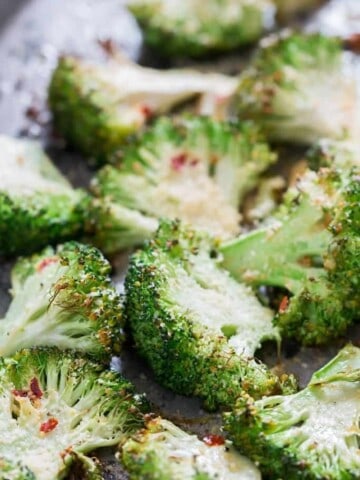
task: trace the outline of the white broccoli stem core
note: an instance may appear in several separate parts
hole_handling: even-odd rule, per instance
[[[1,152],[0,161],[0,191],[6,192],[11,195],[31,195],[35,193],[61,194],[69,196],[74,192],[71,186],[50,161],[36,142],[16,139],[0,135],[0,148]]]
[[[237,282],[225,271],[217,267],[215,263],[208,258],[207,254],[195,257],[190,274],[177,266],[175,277],[170,278],[169,291],[170,297],[181,313],[193,318],[194,323],[199,322],[199,324],[214,331],[216,335],[227,336],[229,345],[240,355],[253,357],[256,351],[264,340],[269,339],[279,341],[279,332],[272,324],[273,312],[269,309],[262,306],[249,287]]]

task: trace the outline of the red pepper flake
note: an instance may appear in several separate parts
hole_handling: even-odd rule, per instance
[[[59,257],[51,257],[43,259],[37,266],[36,269],[39,273],[40,272],[45,269],[45,268],[51,264],[57,263],[59,259],[57,258]]]
[[[45,422],[40,425],[40,432],[47,433],[51,432],[52,431],[57,427],[58,423],[59,423],[57,419],[53,417],[51,417]]]
[[[281,301],[278,309],[279,313],[285,313],[289,305],[289,298],[286,296],[284,296]]]
[[[27,397],[28,395],[28,390],[22,389],[15,389],[11,391],[12,394],[17,397]]]
[[[171,158],[171,168],[176,171],[180,171],[183,168],[187,161],[187,154],[185,153],[181,153]]]
[[[225,439],[223,436],[219,435],[212,434],[208,434],[203,438],[203,442],[209,446],[220,446],[225,444]]]
[[[98,41],[97,41],[99,45],[107,55],[111,56],[115,56],[118,50],[115,41],[110,38],[106,38],[108,39],[98,39]]]
[[[43,393],[39,385],[38,379],[34,377],[31,381],[30,384],[30,389],[35,398],[41,398],[43,395]]]
[[[140,106],[140,110],[143,115],[145,119],[150,119],[153,115],[153,111],[148,105],[144,104]]]

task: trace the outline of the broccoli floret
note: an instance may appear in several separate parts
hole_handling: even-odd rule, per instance
[[[89,196],[82,190],[74,189],[55,167],[36,142],[0,136],[0,255],[19,254],[28,254],[53,242],[74,238],[80,235],[85,228],[85,223],[88,219]]]
[[[261,476],[259,471],[246,459],[240,455],[236,451],[223,437],[216,435],[210,435],[203,441],[199,440],[195,435],[191,435],[182,430],[169,421],[159,418],[154,418],[146,422],[146,428],[137,433],[122,446],[122,460],[132,480],[216,480],[233,480],[241,478],[243,480],[260,480]]]
[[[249,456],[260,468],[265,478],[283,478],[289,480],[301,479],[314,480],[354,480],[360,478],[359,433],[360,348],[349,345],[339,352],[337,356],[313,375],[308,386],[300,392],[289,396],[276,396],[255,401],[246,395],[239,399],[233,412],[225,415],[226,428],[234,442],[241,452]]]
[[[106,165],[98,174],[93,183],[93,191],[100,199],[95,202],[95,213],[97,229],[96,243],[105,251],[110,253],[126,247],[141,243],[152,236],[158,225],[158,217],[178,218],[198,228],[224,238],[234,236],[239,230],[239,206],[245,194],[253,187],[261,173],[276,160],[276,155],[271,152],[254,126],[250,124],[234,124],[196,117],[185,117],[174,121],[166,118],[159,119],[137,142],[126,149],[120,165],[116,166]]]
[[[72,352],[66,352],[55,349],[20,350],[14,357],[0,360],[1,379],[0,384],[0,421],[2,434],[0,441],[0,456],[22,464],[33,473],[37,480],[52,480],[64,478],[74,460],[100,447],[116,445],[143,425],[143,411],[145,403],[141,397],[135,395],[130,384],[117,373],[110,371],[102,371],[100,366]],[[86,462],[92,462],[89,457]]]
[[[285,20],[300,13],[300,14],[314,9],[321,4],[325,0],[273,0],[277,8],[277,13],[280,18]]]
[[[0,480],[36,480],[34,474],[25,466],[20,463],[17,459],[13,460],[5,457],[0,457]]]
[[[359,89],[352,54],[342,51],[341,40],[316,34],[306,35],[286,32],[285,34],[271,37],[263,41],[261,48],[251,64],[241,75],[237,96],[233,103],[241,119],[252,119],[261,125],[271,140],[309,145],[324,137],[339,139],[346,137],[357,139],[359,134]]]
[[[350,169],[354,167],[360,168],[360,147],[357,142],[344,141],[340,141],[329,139],[321,139],[317,144],[312,147],[307,154],[307,160],[310,168],[317,170],[323,167],[346,169]]]
[[[111,63],[104,66],[86,63],[77,59],[67,57],[61,59],[53,75],[49,89],[49,103],[53,113],[55,126],[67,141],[87,155],[96,159],[100,162],[109,161],[118,155],[119,148],[130,135],[138,131],[149,118],[169,111],[182,102],[202,95],[206,97],[206,113],[213,113],[211,109],[222,109],[227,100],[235,91],[238,83],[237,79],[219,74],[209,74],[188,70],[171,70],[167,71],[155,70],[130,63]]]
[[[0,356],[9,356],[21,348],[36,346],[56,346],[62,349],[70,349],[81,350],[97,357],[106,359],[112,353],[116,354],[120,351],[123,339],[121,306],[119,296],[111,284],[109,263],[96,248],[73,242],[69,242],[55,249],[49,247],[39,254],[19,260],[12,271],[12,289],[13,299],[5,316],[0,322]]]
[[[280,305],[278,314],[275,320],[283,336],[293,337],[307,344],[321,344],[344,333],[347,328],[357,317],[360,305],[358,292],[360,265],[359,249],[360,245],[360,190],[359,173],[355,171],[349,174],[322,170],[318,173],[308,171],[303,177],[295,191],[290,191],[272,223],[222,245],[223,265],[236,279],[256,286],[263,285],[277,286],[288,290],[291,298],[286,295]]]
[[[205,3],[201,0],[174,0],[170,2],[165,0],[131,0],[129,4],[130,9],[144,30],[144,39],[147,44],[155,48],[163,54],[171,57],[175,55],[198,57],[210,53],[231,50],[243,45],[256,41],[262,34],[266,28],[271,27],[273,22],[274,6],[269,0],[259,0],[253,3],[246,0],[210,0]]]
[[[198,396],[204,400],[206,408],[214,409],[220,406],[231,406],[241,391],[247,391],[256,397],[277,392],[292,387],[292,378],[280,379],[268,370],[266,366],[254,359],[254,353],[265,339],[279,340],[278,331],[272,325],[272,312],[261,305],[249,287],[238,283],[218,266],[216,256],[216,243],[206,236],[182,226],[177,221],[169,222],[163,221],[155,237],[132,256],[125,282],[126,297],[124,307],[124,313],[139,352],[144,356],[152,368],[158,381],[163,385],[181,394]]]

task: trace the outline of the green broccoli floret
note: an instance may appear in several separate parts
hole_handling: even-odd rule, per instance
[[[0,457],[0,480],[36,480],[34,474],[26,467],[20,463],[17,459],[13,460],[5,457]]]
[[[249,67],[241,74],[237,95],[234,104],[241,119],[252,119],[262,127],[271,140],[302,144],[312,144],[324,137],[339,139],[346,137],[357,139],[359,134],[359,96],[358,82],[351,54],[343,51],[340,39],[326,37],[319,34],[306,34],[287,33],[270,37],[262,42],[262,46]]]
[[[168,421],[160,418],[154,418],[147,421],[146,428],[137,433],[122,446],[122,461],[132,480],[234,480],[238,479],[247,480],[260,480],[260,473],[253,464],[237,453],[235,449],[222,437],[217,435],[209,435],[202,441],[195,436],[187,433]]]
[[[308,151],[306,158],[310,167],[315,170],[323,167],[336,168],[348,170],[354,167],[360,168],[360,147],[358,142],[340,141],[329,139],[321,139]]]
[[[303,177],[295,191],[290,191],[272,223],[222,245],[223,265],[235,278],[255,286],[266,285],[281,287],[288,290],[292,297],[284,296],[276,320],[283,336],[295,338],[306,344],[321,344],[344,333],[347,328],[357,317],[360,305],[358,291],[360,279],[360,185],[358,172],[342,173],[322,170],[318,174],[308,171]]]
[[[0,255],[19,254],[30,253],[50,243],[74,238],[83,232],[88,216],[88,210],[90,198],[83,190],[75,190],[54,166],[38,144],[32,141],[16,139],[0,135]]]
[[[293,16],[310,11],[314,9],[321,4],[325,0],[273,0],[277,8],[277,12],[280,19],[284,19],[285,20]]]
[[[241,391],[248,391],[256,398],[292,387],[292,379],[285,378],[281,380],[268,370],[266,366],[254,359],[254,354],[264,340],[279,340],[277,329],[272,326],[272,312],[261,305],[249,287],[236,282],[218,264],[216,257],[216,243],[205,235],[201,234],[174,222],[162,222],[155,238],[132,256],[125,282],[126,297],[124,307],[124,314],[138,350],[146,359],[152,368],[158,381],[163,385],[181,394],[198,396],[204,400],[206,408],[214,409],[220,406],[231,406]]]
[[[255,401],[246,395],[239,399],[233,413],[225,414],[225,426],[234,442],[241,452],[249,456],[260,468],[265,478],[283,478],[289,480],[326,480],[355,480],[360,478],[360,463],[359,448],[360,434],[359,427],[360,405],[360,349],[350,345],[339,352],[337,356],[313,375],[308,386],[300,392],[289,396],[276,396]]]
[[[99,199],[95,204],[95,212],[97,232],[95,241],[103,250],[110,253],[135,244],[139,244],[153,235],[157,228],[159,217],[178,218],[200,229],[224,238],[229,238],[239,232],[239,207],[245,194],[252,189],[261,173],[276,160],[276,155],[271,152],[255,127],[250,124],[234,124],[212,120],[204,117],[186,117],[174,121],[167,118],[161,118],[143,135],[132,145],[126,149],[120,165],[114,166],[107,165],[98,173],[93,182],[93,190]]]
[[[142,398],[134,394],[132,386],[117,373],[110,371],[102,371],[101,367],[85,358],[77,355],[72,351],[66,352],[55,349],[20,350],[14,357],[0,360],[1,379],[0,384],[0,421],[2,434],[0,441],[0,456],[20,463],[34,473],[34,477],[19,477],[40,480],[53,480],[63,478],[76,458],[84,458],[87,463],[91,462],[90,458],[85,458],[86,454],[100,447],[116,445],[143,425],[143,416],[142,411],[146,406]]]
[[[119,353],[123,341],[121,305],[119,296],[111,284],[109,263],[96,248],[73,242],[69,242],[55,249],[48,247],[41,253],[18,261],[12,272],[12,291],[13,299],[5,316],[0,322],[0,356],[9,356],[21,348],[36,346],[56,346],[62,349],[73,349],[83,351],[100,358]]]
[[[170,2],[165,0],[131,0],[128,5],[130,9],[144,30],[144,39],[147,44],[155,48],[163,54],[171,57],[175,55],[199,57],[211,53],[232,50],[242,45],[254,42],[261,36],[265,29],[271,27],[273,22],[274,6],[269,0],[259,0],[253,3],[246,0],[210,0],[205,3],[201,0],[174,0]]]
[[[102,66],[88,63],[69,57],[61,58],[53,75],[49,89],[49,103],[53,114],[55,126],[68,142],[88,156],[93,157],[100,162],[106,162],[117,157],[119,149],[126,139],[137,131],[152,117],[169,111],[180,104],[195,97],[204,96],[204,112],[210,114],[223,109],[227,99],[235,92],[238,80],[221,74],[202,73],[190,70],[156,70],[129,63],[111,63]]]

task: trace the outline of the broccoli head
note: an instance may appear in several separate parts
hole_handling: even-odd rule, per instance
[[[276,36],[272,36],[262,42],[262,46],[251,64],[241,75],[237,95],[234,104],[241,119],[252,119],[261,125],[271,140],[302,144],[311,144],[324,137],[336,139],[349,138],[358,139],[360,122],[359,113],[359,89],[352,54],[343,51],[340,39],[326,37],[320,34],[308,34],[287,33]]]
[[[279,307],[279,312],[275,320],[283,336],[296,338],[306,344],[321,344],[344,333],[347,328],[357,317],[360,305],[358,291],[360,279],[360,189],[359,174],[355,171],[348,173],[323,169],[318,174],[309,171],[303,176],[295,190],[288,193],[285,203],[281,205],[273,221],[269,224],[222,245],[223,265],[236,279],[256,286],[263,285],[282,287],[288,291]]]
[[[87,63],[77,59],[66,57],[61,58],[52,78],[49,90],[49,103],[53,114],[55,126],[68,142],[88,156],[93,157],[99,162],[106,162],[117,157],[120,147],[128,137],[136,132],[152,117],[169,111],[184,101],[201,96],[206,97],[206,109],[221,109],[228,98],[235,92],[238,81],[234,78],[219,74],[202,73],[190,70],[174,70],[164,71],[147,68],[128,62],[122,63],[112,63],[103,66]]]
[[[95,213],[97,229],[96,243],[108,253],[139,243],[152,236],[158,225],[158,219],[162,217],[178,218],[200,229],[224,238],[234,236],[239,230],[239,206],[245,194],[252,189],[261,173],[276,160],[276,155],[271,152],[255,127],[251,124],[234,124],[213,120],[203,117],[183,117],[176,120],[161,118],[143,135],[132,145],[126,148],[120,165],[103,167],[97,175],[93,183],[93,190],[99,200],[95,202]]]
[[[249,456],[260,468],[265,478],[285,478],[289,480],[303,479],[312,480],[354,480],[360,478],[359,434],[360,404],[359,400],[360,386],[360,349],[350,345],[339,352],[335,358],[314,374],[307,387],[299,393],[285,396],[275,396],[255,401],[250,397],[245,395],[239,399],[233,412],[225,414],[225,426],[234,442],[241,452]]]
[[[271,27],[273,19],[274,7],[270,0],[260,0],[253,2],[246,0],[210,0],[205,4],[200,0],[174,0],[170,2],[163,0],[131,0],[129,4],[130,9],[144,30],[144,36],[145,42],[165,55],[172,56],[176,55],[197,57],[205,54],[230,50],[255,41],[259,38],[267,27]]]
[[[24,466],[24,476],[4,478],[48,480],[64,478],[74,460],[83,457],[88,464],[92,460],[85,455],[100,447],[116,445],[143,425],[143,411],[145,403],[141,397],[135,395],[130,384],[117,373],[110,371],[102,371],[100,366],[72,352],[66,352],[55,349],[20,350],[14,357],[0,360],[1,379],[0,384],[0,423],[3,434],[0,440],[0,457],[8,459],[13,465],[11,472],[19,471],[19,463]],[[27,473],[28,468],[34,475]]]
[[[53,165],[37,143],[32,141],[16,139],[4,136],[0,136],[0,255],[21,254],[30,253],[48,244],[76,237],[83,232],[88,217],[89,197],[83,190],[74,189]]]
[[[233,480],[241,478],[243,480],[260,480],[261,476],[259,471],[246,459],[240,455],[236,451],[223,437],[216,435],[209,435],[202,441],[195,436],[187,433],[168,421],[160,418],[154,418],[147,421],[146,428],[141,430],[130,439],[126,441],[122,447],[122,460],[132,480],[184,480]]]
[[[315,170],[317,170],[323,167],[342,169],[348,170],[354,168],[352,167],[360,168],[360,147],[356,141],[339,141],[331,139],[320,139],[308,152],[306,158],[310,167]]]
[[[254,359],[254,353],[265,339],[279,340],[278,331],[272,324],[272,312],[260,304],[250,288],[236,282],[218,265],[216,257],[216,244],[205,235],[200,234],[173,221],[161,223],[155,238],[132,256],[125,282],[126,297],[124,307],[124,314],[138,350],[146,359],[152,368],[158,381],[165,386],[181,394],[198,396],[204,400],[206,408],[214,409],[220,406],[231,406],[241,391],[248,391],[256,398],[292,387],[292,378],[279,379],[263,364]]]
[[[123,339],[121,306],[119,296],[111,284],[109,263],[96,248],[73,242],[69,242],[55,249],[49,247],[39,254],[19,260],[12,271],[12,289],[13,299],[5,316],[0,323],[0,356],[9,356],[21,348],[37,346],[56,346],[62,349],[73,349],[82,351],[106,360],[111,353],[119,353]]]

